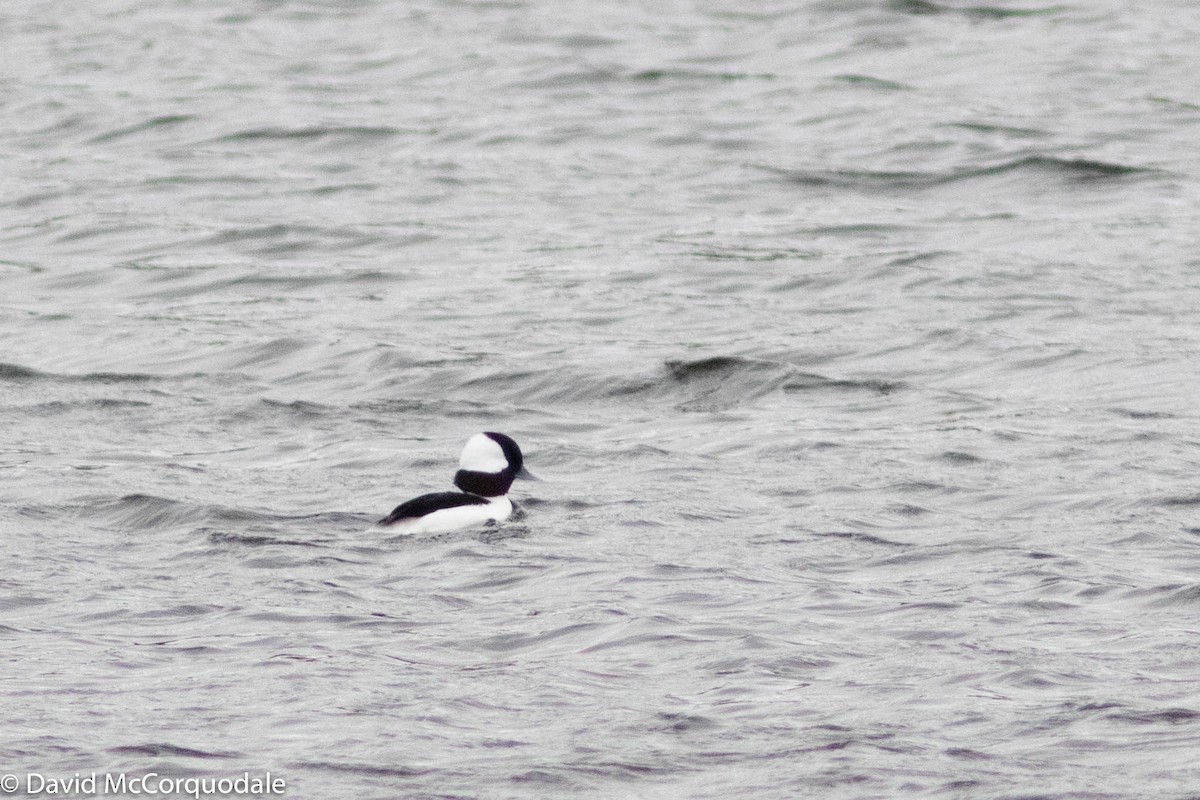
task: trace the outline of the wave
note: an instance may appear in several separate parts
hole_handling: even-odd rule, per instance
[[[726,83],[744,81],[773,81],[778,75],[767,72],[750,72],[723,70],[710,70],[695,68],[665,67],[634,70],[612,67],[593,67],[585,69],[571,69],[549,74],[540,74],[536,77],[523,79],[512,84],[512,88],[525,89],[561,89],[617,83],[649,84],[690,82],[695,83]]]
[[[275,256],[301,252],[330,252],[341,253],[349,249],[366,247],[387,241],[393,243],[417,244],[433,239],[429,234],[414,234],[408,238],[392,239],[351,226],[324,226],[290,223],[274,223],[263,225],[229,228],[193,240],[177,243],[177,247],[190,249],[230,245],[245,246],[248,253]],[[252,284],[256,281],[277,282],[288,286],[288,279],[263,278],[258,276],[240,276],[231,280],[231,285],[236,285],[238,281],[246,281]],[[311,281],[317,273],[311,272],[302,279]],[[341,277],[335,275],[332,282],[340,282]],[[331,282],[326,276],[321,282]],[[319,275],[328,276],[324,270]]]
[[[104,499],[80,505],[76,510],[76,514],[93,519],[102,519],[119,528],[141,530],[157,530],[202,522],[209,517],[209,507],[146,494],[130,494],[118,498]]]
[[[121,139],[162,128],[171,127],[195,120],[197,116],[188,114],[174,114],[153,117],[143,122],[115,129],[98,135],[89,140],[88,144],[100,144]]]
[[[775,175],[792,184],[810,187],[826,187],[870,192],[920,190],[996,177],[1011,176],[1026,178],[1031,183],[1038,180],[1053,179],[1069,186],[1090,186],[1165,174],[1161,169],[1085,159],[1071,159],[1042,155],[1030,155],[988,166],[957,169],[945,171],[881,171],[846,169],[791,169],[765,165],[756,165],[758,169]]]
[[[219,142],[250,142],[313,141],[333,138],[344,141],[361,141],[386,140],[394,138],[429,134],[433,131],[389,126],[311,126],[298,128],[280,127],[253,128],[222,135],[212,141]]]
[[[108,398],[96,398],[92,399],[66,401],[62,400],[47,401],[23,408],[21,410],[38,416],[51,416],[79,411],[119,411],[152,407],[152,403],[140,400]]]
[[[159,380],[158,376],[143,373],[99,372],[76,374],[46,372],[17,364],[0,362],[0,381],[25,382],[33,382],[37,381],[69,383],[91,383],[100,384],[149,382]]]
[[[889,0],[888,7],[893,10],[908,14],[921,16],[932,15],[957,14],[980,20],[1000,20],[1014,18],[1053,15],[1066,10],[1067,6],[1049,6],[1042,8],[1008,8],[986,5],[975,5],[957,6],[925,0]]]
[[[136,493],[113,498],[101,498],[77,504],[69,511],[77,516],[100,521],[107,527],[129,530],[156,531],[185,528],[205,534],[210,543],[255,546],[273,544],[308,547],[321,546],[325,543],[310,539],[280,538],[277,533],[301,527],[306,529],[359,531],[374,521],[374,517],[350,512],[331,511],[305,514],[288,514],[172,499],[154,495]],[[220,529],[221,524],[237,528],[238,534]]]
[[[888,394],[904,387],[901,382],[875,378],[833,378],[803,370],[785,361],[738,356],[719,355],[693,359],[669,359],[652,372],[609,374],[552,367],[529,369],[497,369],[481,372],[468,368],[456,367],[429,375],[423,380],[408,374],[374,390],[385,390],[389,384],[404,390],[404,397],[392,397],[386,402],[400,411],[429,407],[417,398],[435,396],[443,403],[462,404],[468,398],[487,397],[492,405],[497,401],[516,402],[523,406],[620,405],[666,404],[682,411],[721,411],[731,409],[777,392],[785,394],[827,391]],[[354,408],[378,408],[380,403],[359,403]]]
[[[108,749],[109,753],[147,756],[154,757],[182,757],[202,759],[217,759],[240,758],[245,754],[234,751],[207,751],[165,743],[144,743],[146,744],[116,746]]]
[[[726,410],[784,388],[795,371],[790,365],[772,361],[734,357],[718,356],[690,361],[667,361],[666,366],[668,381],[662,385],[671,394],[682,393],[683,399],[677,408],[687,411],[711,411]]]
[[[906,388],[903,382],[879,376],[830,376],[808,371],[786,360],[729,355],[669,359],[647,369],[594,371],[583,366],[482,368],[474,360],[428,361],[413,353],[376,348],[328,349],[306,338],[281,337],[188,360],[189,372],[158,375],[130,372],[50,373],[20,364],[0,363],[0,383],[27,384],[49,383],[105,385],[187,381],[204,376],[223,375],[261,385],[263,380],[292,386],[287,398],[264,396],[258,391],[222,410],[228,423],[269,420],[308,425],[351,412],[358,418],[392,417],[397,415],[428,414],[457,417],[495,417],[497,403],[526,408],[583,409],[594,408],[667,407],[686,412],[727,411],[774,395],[778,398],[825,393],[860,393],[882,397]],[[119,397],[118,396],[43,398],[25,411],[46,416],[82,409],[116,413],[150,407],[158,402],[154,396]],[[358,378],[330,393],[327,373],[313,364],[333,361],[352,366]],[[295,394],[297,387],[308,385],[313,394]]]
[[[690,361],[667,361],[666,366],[670,382],[666,387],[668,392],[684,395],[677,408],[687,411],[709,411],[729,409],[777,391],[788,393],[834,390],[839,391],[865,391],[878,394],[888,394],[901,387],[901,383],[876,379],[838,379],[803,371],[789,363],[770,360],[738,357],[719,356]]]
[[[327,771],[374,777],[399,778],[408,778],[428,774],[431,770],[427,769],[409,768],[398,766],[380,766],[376,765],[346,762],[299,761],[288,764],[289,769]]]

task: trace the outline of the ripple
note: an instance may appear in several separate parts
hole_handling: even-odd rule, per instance
[[[234,751],[207,751],[165,743],[147,743],[135,745],[123,745],[109,748],[108,752],[117,754],[136,755],[155,757],[173,756],[206,760],[217,759],[229,759],[245,757],[243,753]]]
[[[46,372],[12,363],[0,363],[0,381],[27,382],[41,381],[48,382],[77,383],[106,385],[111,384],[142,383],[160,380],[160,376],[138,373],[108,372],[96,372],[80,374],[63,374]]]
[[[1165,723],[1171,725],[1177,725],[1195,722],[1200,716],[1200,711],[1186,708],[1168,708],[1156,711],[1124,711],[1106,715],[1106,719],[1141,725],[1157,725]]]
[[[943,172],[844,170],[821,170],[785,169],[769,166],[759,166],[761,170],[775,175],[792,184],[802,186],[838,188],[844,190],[875,192],[883,191],[904,192],[970,182],[996,177],[1022,178],[1021,187],[1045,185],[1030,182],[1037,178],[1053,178],[1068,187],[1108,186],[1118,182],[1143,178],[1165,176],[1160,169],[1083,159],[1068,159],[1041,155],[1022,157],[990,166],[965,168]]]
[[[167,527],[175,527],[195,524],[206,519],[209,513],[205,506],[144,494],[131,494],[113,499],[105,499],[79,507],[76,513],[81,516],[106,518],[111,524],[121,528],[139,530],[157,530]]]
[[[88,143],[97,144],[109,142],[164,128],[172,128],[183,123],[194,121],[198,116],[187,114],[171,114],[154,117],[143,122],[109,131],[92,138]]]
[[[294,128],[278,127],[268,127],[248,129],[223,135],[213,140],[215,142],[256,142],[273,143],[293,141],[313,141],[333,138],[348,141],[362,141],[385,140],[416,135],[425,135],[429,131],[386,126],[311,126]]]
[[[1039,8],[1007,8],[1002,6],[980,5],[952,5],[924,0],[888,0],[887,6],[894,10],[913,15],[930,15],[953,14],[984,20],[997,20],[1054,15],[1067,10],[1067,6],[1051,6]]]
[[[310,760],[294,762],[288,765],[289,769],[333,772],[372,777],[397,778],[411,778],[427,774],[430,770],[404,767],[395,765],[387,766],[348,762],[317,761]]]

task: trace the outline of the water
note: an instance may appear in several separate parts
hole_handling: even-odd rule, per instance
[[[1197,15],[1190,3],[897,2],[536,4],[523,2],[103,2],[20,2],[4,9],[0,142],[0,520],[9,560],[0,584],[0,773],[44,775],[283,776],[289,798],[1197,797],[1200,741],[1197,348]],[[515,487],[523,515],[497,528],[439,536],[392,538],[369,525],[408,496],[447,488],[462,442],[481,429],[514,435],[545,482]]]

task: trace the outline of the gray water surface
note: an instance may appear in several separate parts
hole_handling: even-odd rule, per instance
[[[1200,795],[1200,441],[1198,419],[1200,16],[1191,2],[957,2],[643,3],[19,1],[0,12],[0,524],[8,560],[0,582],[0,773],[285,777],[289,798],[893,798],[1194,798]],[[514,487],[521,515],[497,528],[398,538],[370,525],[403,499],[448,488],[463,441],[481,429],[512,434],[544,482]]]

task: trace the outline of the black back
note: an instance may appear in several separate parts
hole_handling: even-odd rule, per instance
[[[488,500],[484,497],[473,494],[467,494],[456,492],[441,492],[423,495],[405,502],[398,506],[386,517],[379,521],[378,525],[390,525],[405,519],[419,518],[439,510],[461,506],[487,504]]]

